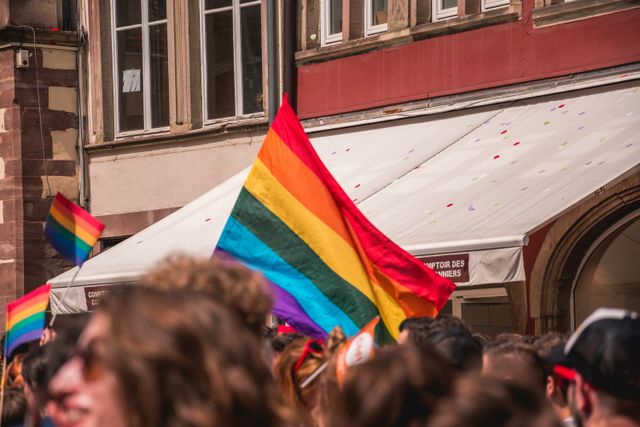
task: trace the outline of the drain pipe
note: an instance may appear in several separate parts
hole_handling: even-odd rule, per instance
[[[84,144],[84,131],[85,127],[84,120],[84,112],[83,97],[84,93],[83,64],[83,52],[86,40],[86,36],[83,27],[78,19],[77,27],[78,37],[78,42],[76,58],[76,66],[78,87],[77,94],[78,128],[78,137],[77,146],[79,165],[79,191],[78,204],[88,210],[89,208],[88,203],[86,179],[87,173],[87,168]]]
[[[267,51],[268,73],[268,103],[269,125],[273,123],[278,107],[279,102],[277,90],[278,81],[277,68],[277,57],[276,42],[277,38],[276,17],[276,0],[267,0]]]

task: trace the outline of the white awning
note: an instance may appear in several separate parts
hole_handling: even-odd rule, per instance
[[[312,134],[312,143],[329,169],[370,220],[394,241],[418,257],[451,254],[462,255],[450,262],[451,276],[464,275],[464,271],[453,271],[467,260],[469,281],[456,281],[461,285],[525,280],[521,250],[529,235],[572,207],[637,170],[640,162],[640,83],[635,81],[429,116]],[[245,171],[164,219],[85,263],[59,312],[86,310],[86,296],[82,286],[133,282],[165,256],[177,252],[206,257],[210,256],[246,175]],[[76,269],[50,280],[54,287],[52,300],[57,301]]]

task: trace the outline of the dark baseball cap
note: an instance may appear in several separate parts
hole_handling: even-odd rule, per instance
[[[628,310],[609,308],[601,308],[594,311],[580,326],[570,338],[563,349],[566,359],[557,365],[563,367],[559,369],[554,368],[555,374],[572,381],[576,375],[572,372],[577,372],[590,384],[595,388],[615,397],[626,400],[640,401],[640,316],[636,313]]]

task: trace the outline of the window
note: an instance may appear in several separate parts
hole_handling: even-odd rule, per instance
[[[203,4],[202,32],[203,36],[203,82],[205,119],[210,120],[256,113],[263,110],[262,61],[261,12],[260,0],[201,0]]]
[[[322,44],[325,45],[342,41],[342,0],[324,0],[321,2],[322,12],[321,18],[322,22],[321,24]]]
[[[387,0],[365,0],[365,35],[370,35],[386,31],[387,29]]]
[[[504,6],[508,6],[510,4],[510,0],[483,0],[482,3],[482,11],[484,11],[495,8]]]
[[[167,40],[167,19],[166,0],[112,0],[113,53],[114,61],[115,122],[118,133],[163,128],[169,125],[168,45]]]
[[[433,0],[433,21],[436,21],[451,18],[457,16],[457,0]],[[492,0],[485,0],[490,1]]]

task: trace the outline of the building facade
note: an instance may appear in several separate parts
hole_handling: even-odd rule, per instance
[[[491,195],[490,183],[511,182],[530,176],[570,170],[554,150],[581,146],[607,133],[622,146],[590,152],[603,157],[632,146],[622,130],[637,128],[638,113],[637,100],[631,101],[620,114],[628,120],[617,129],[617,116],[571,129],[545,114],[569,113],[561,119],[590,111],[566,111],[581,103],[605,102],[613,110],[618,88],[637,93],[640,52],[640,5],[636,2],[601,1],[385,0],[301,0],[299,42],[296,58],[298,82],[298,113],[305,121],[308,132],[327,130],[365,136],[373,143],[385,144],[377,139],[375,126],[384,127],[399,139],[415,138],[410,153],[422,144],[438,145],[451,131],[440,129],[427,140],[410,128],[422,119],[425,131],[437,128],[428,121],[468,127],[424,159],[416,168],[439,167],[449,155],[445,179],[433,182],[456,191],[454,198],[479,188]],[[377,195],[357,202],[363,210],[371,209],[372,221],[397,241],[411,242],[416,233],[439,242],[456,241],[446,245],[415,248],[412,252],[454,279],[459,286],[446,310],[463,317],[476,329],[492,334],[509,331],[540,333],[549,330],[570,330],[596,306],[611,305],[640,310],[640,271],[632,260],[638,253],[638,191],[640,154],[629,151],[630,161],[613,180],[603,174],[602,184],[578,191],[578,182],[565,184],[576,193],[541,216],[512,242],[499,242],[500,230],[518,221],[507,216],[508,211],[534,216],[520,210],[528,201],[517,192],[526,192],[542,206],[547,203],[541,192],[555,192],[553,177],[545,186],[526,184],[496,197],[503,211],[480,222],[464,218],[458,205],[443,200],[441,207],[426,209],[428,197],[438,198],[438,189],[424,185],[432,178],[411,171]],[[538,141],[555,142],[547,159],[541,154],[516,158],[504,166],[494,166],[509,157],[505,148],[486,153],[490,166],[477,172],[479,163],[465,161],[464,143],[481,143],[478,136],[495,124],[495,141],[503,140],[512,149]],[[521,246],[520,274],[474,281],[464,269],[451,268],[452,263],[467,264],[484,249],[494,249]],[[532,123],[512,129],[512,119],[495,120],[511,114],[515,126],[524,122],[523,114],[539,114],[542,129],[534,129]],[[460,209],[476,216],[481,210],[480,194],[471,195]],[[494,273],[513,261],[502,256],[485,262]],[[474,124],[480,106],[496,105],[489,116]],[[440,213],[442,226],[421,218]],[[492,234],[483,235],[478,229],[489,229],[487,222],[497,224]],[[600,95],[576,89],[599,86]],[[583,166],[606,164],[585,159]],[[379,195],[395,192],[403,196],[394,198]],[[414,222],[400,226],[403,215]],[[401,142],[388,139],[386,143],[402,147]],[[609,99],[585,101],[591,95]],[[508,135],[517,130],[519,136],[511,140]],[[450,121],[451,113],[463,121]],[[506,171],[508,165],[520,172]]]

